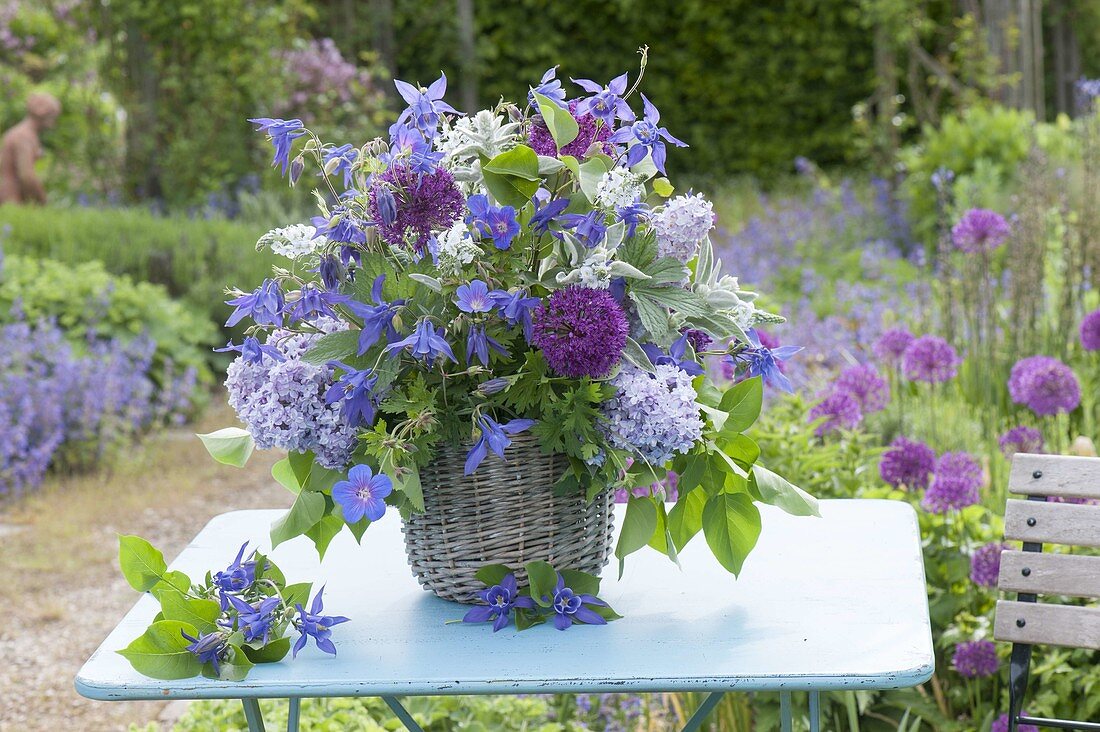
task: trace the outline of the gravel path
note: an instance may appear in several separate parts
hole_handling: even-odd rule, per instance
[[[117,532],[146,537],[171,560],[212,516],[232,509],[288,507],[292,497],[270,478],[270,465],[280,456],[257,452],[244,470],[214,464],[193,434],[235,423],[231,411],[213,408],[196,426],[167,432],[132,450],[111,474],[52,478],[39,492],[0,507],[0,585],[6,589],[4,619],[0,629],[0,732],[126,730],[132,722],[142,726],[161,717],[165,703],[110,703],[89,701],[76,694],[72,681],[81,665],[137,598],[117,569]]]

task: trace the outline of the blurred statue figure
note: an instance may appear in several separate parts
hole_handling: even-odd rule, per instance
[[[46,192],[34,169],[35,161],[42,155],[39,134],[42,130],[52,128],[61,112],[61,103],[51,95],[43,93],[34,93],[27,99],[27,116],[4,134],[0,141],[0,204],[45,204]]]

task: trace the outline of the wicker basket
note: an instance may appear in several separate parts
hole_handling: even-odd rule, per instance
[[[605,491],[589,504],[582,495],[555,498],[552,487],[566,467],[565,457],[541,453],[535,438],[525,434],[514,436],[503,461],[490,454],[473,475],[463,476],[467,447],[447,446],[440,448],[433,463],[420,471],[426,512],[412,515],[403,525],[408,562],[421,585],[443,599],[466,603],[476,602],[476,593],[486,587],[473,576],[485,564],[505,564],[516,569],[521,585],[527,579],[521,569],[525,563],[538,560],[548,561],[558,569],[575,569],[598,575],[608,560],[612,546],[613,516],[611,494]]]

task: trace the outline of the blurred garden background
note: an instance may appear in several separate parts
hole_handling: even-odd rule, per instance
[[[669,156],[671,172],[712,196],[719,217],[715,243],[727,272],[770,293],[767,307],[792,319],[765,334],[773,342],[806,348],[784,366],[797,392],[771,395],[756,434],[764,462],[818,497],[883,497],[912,502],[920,514],[938,661],[933,681],[907,691],[832,693],[823,704],[828,730],[1005,730],[1007,649],[989,642],[1008,460],[1014,451],[1095,455],[1100,421],[1100,6],[1096,0],[587,0],[400,0],[0,0],[0,129],[20,122],[30,93],[49,92],[63,105],[56,126],[44,132],[37,171],[48,193],[47,206],[0,206],[0,578],[9,589],[7,620],[0,629],[0,729],[240,729],[245,722],[237,703],[104,705],[77,698],[71,677],[133,600],[114,566],[115,532],[143,534],[172,556],[213,515],[236,508],[289,505],[259,459],[241,473],[206,461],[194,433],[230,420],[220,386],[228,356],[211,350],[227,342],[225,286],[257,286],[275,261],[252,251],[268,229],[310,221],[310,185],[288,188],[246,117],[298,118],[326,139],[363,145],[402,107],[391,80],[450,78],[449,102],[464,111],[524,95],[550,65],[563,77],[607,80],[634,67],[638,47],[650,47],[643,91],[663,110],[662,124],[692,147]],[[416,700],[408,705],[428,730],[663,730],[688,717],[700,698],[678,694]],[[1087,650],[1048,650],[1033,661],[1032,715],[1100,719],[1100,658]],[[304,705],[304,730],[396,729],[381,702],[333,700]],[[776,699],[731,694],[713,719],[713,730],[776,730]],[[977,503],[941,513],[924,491],[938,484],[938,496],[977,492]],[[995,211],[1002,223],[967,212]]]

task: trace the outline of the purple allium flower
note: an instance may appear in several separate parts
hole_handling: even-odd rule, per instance
[[[1100,308],[1091,312],[1084,317],[1080,326],[1080,341],[1083,348],[1088,351],[1095,351],[1100,350]]]
[[[808,416],[811,422],[824,417],[825,421],[815,429],[815,434],[821,436],[831,432],[843,429],[853,430],[862,423],[863,416],[858,398],[849,392],[841,391],[832,391],[823,399],[811,409]]]
[[[569,104],[569,111],[578,124],[579,130],[577,137],[560,151],[561,155],[582,158],[594,142],[601,143],[601,152],[610,154],[614,149],[607,141],[611,134],[609,126],[597,124],[596,118],[589,114],[578,114],[579,100],[571,100]],[[559,153],[557,146],[549,130],[541,120],[537,119],[533,122],[529,135],[530,145],[538,155],[557,157]]]
[[[949,453],[942,454],[936,464],[932,482],[921,501],[921,505],[927,510],[933,513],[944,513],[950,510],[958,510],[977,503],[982,482],[982,468],[970,454],[962,452]]]
[[[535,605],[533,598],[520,595],[515,575],[510,573],[504,577],[500,584],[496,585],[477,593],[479,599],[487,604],[483,606],[477,606],[468,611],[463,618],[463,622],[474,623],[485,622],[493,620],[493,631],[497,632],[507,626],[510,622],[513,609],[518,608],[534,609]]]
[[[398,164],[375,176],[375,183],[369,190],[371,216],[376,221],[380,237],[393,247],[403,247],[422,254],[433,230],[445,230],[462,217],[465,200],[451,173],[441,167],[427,173],[418,172],[408,165]],[[396,216],[391,224],[386,224],[382,219],[380,191],[386,187],[394,194],[397,204]]]
[[[191,653],[197,657],[202,664],[211,663],[215,673],[220,673],[220,663],[223,659],[228,648],[227,635],[221,631],[214,631],[204,634],[200,634],[198,638],[193,637],[181,630],[182,637],[191,642],[186,648]]]
[[[556,291],[536,310],[532,341],[543,353],[544,358],[554,373],[571,378],[605,377],[619,361],[626,343],[628,328],[627,319],[621,307],[608,291],[574,285]]]
[[[693,349],[697,354],[708,349],[713,342],[711,336],[704,331],[692,328],[681,331],[688,336],[688,343],[690,343]],[[764,334],[760,333],[762,344],[764,340]]]
[[[591,594],[578,594],[566,586],[563,576],[559,573],[552,600],[551,606],[554,611],[554,626],[559,630],[567,630],[573,623],[578,621],[585,624],[606,625],[607,621],[588,606],[596,606],[607,607],[606,603]]]
[[[616,394],[600,406],[608,421],[597,424],[613,447],[637,454],[654,466],[662,466],[677,453],[687,453],[701,436],[703,425],[690,375],[671,365],[657,365],[653,374],[626,363],[610,383],[616,388]]]
[[[331,361],[329,365],[340,369],[344,372],[334,384],[330,386],[325,395],[326,404],[340,403],[344,420],[353,427],[370,426],[374,421],[377,399],[373,391],[379,378],[370,368],[359,371],[338,361]]]
[[[943,383],[955,377],[961,360],[953,347],[943,339],[933,335],[924,335],[912,341],[903,354],[902,369],[905,377],[913,381],[923,381],[929,383]]]
[[[874,368],[868,365],[856,365],[847,368],[838,376],[833,386],[836,391],[845,392],[855,397],[859,404],[863,415],[871,414],[885,409],[890,400],[890,391],[888,383],[879,374]]]
[[[1046,356],[1033,356],[1019,360],[1013,367],[1007,384],[1013,402],[1025,405],[1038,415],[1043,416],[1072,411],[1079,405],[1081,397],[1079,382],[1071,368],[1055,358]]]
[[[283,319],[284,296],[277,282],[270,279],[265,279],[261,286],[251,293],[245,294],[225,302],[236,308],[224,325],[228,327],[235,325],[245,317],[249,317],[258,325],[268,325],[281,326]]]
[[[956,645],[952,662],[953,668],[962,676],[968,678],[976,678],[992,676],[997,672],[999,665],[995,644],[987,640],[961,642]]]
[[[372,283],[371,294],[374,304],[368,305],[353,300],[347,303],[348,309],[356,316],[363,320],[363,326],[360,332],[358,344],[358,355],[363,355],[385,334],[387,342],[392,342],[398,338],[398,334],[392,324],[393,319],[398,308],[404,304],[404,300],[398,300],[391,303],[383,300],[383,290],[385,274],[379,274]]]
[[[1001,553],[1010,548],[1006,543],[991,543],[978,548],[970,557],[970,578],[975,584],[985,587],[996,587],[999,577]]]
[[[504,424],[500,424],[487,415],[481,415],[478,419],[480,430],[480,437],[468,453],[465,463],[464,474],[469,475],[473,473],[484,459],[490,448],[499,458],[504,459],[504,452],[511,444],[510,436],[526,430],[535,425],[535,420],[527,419],[513,419]]]
[[[314,598],[309,612],[305,611],[300,603],[296,605],[297,615],[294,622],[301,635],[292,650],[292,658],[305,647],[310,637],[314,639],[319,650],[332,655],[336,655],[336,649],[331,639],[331,628],[338,624],[348,622],[349,618],[342,616],[328,616],[322,615],[323,609],[322,595],[325,588],[322,587]]]
[[[924,443],[899,436],[893,440],[889,448],[884,453],[880,462],[880,475],[885,482],[895,487],[904,487],[912,489],[924,489],[928,487],[930,477],[935,468],[936,462],[935,452]]]
[[[430,320],[424,318],[417,325],[413,333],[401,340],[393,342],[386,347],[385,351],[395,355],[399,354],[402,350],[407,349],[414,358],[423,360],[428,367],[432,366],[437,358],[444,357],[455,363],[457,361],[450,346],[444,338],[445,333],[442,329],[437,333]]]
[[[900,366],[904,353],[915,338],[908,330],[897,328],[885,330],[874,343],[873,350],[875,356],[890,366]]]
[[[335,503],[340,506],[345,522],[349,524],[356,523],[365,517],[372,522],[380,520],[386,511],[385,499],[392,491],[393,486],[390,477],[380,472],[376,476],[369,466],[361,464],[352,467],[348,474],[348,480],[337,481],[332,487],[332,497]]]
[[[1026,426],[1018,426],[1010,429],[998,438],[998,442],[1001,450],[1006,458],[1010,458],[1016,453],[1042,453],[1044,446],[1044,441],[1041,433],[1038,429]]]
[[[428,138],[434,138],[438,130],[440,115],[445,113],[456,114],[460,113],[441,99],[446,92],[447,82],[445,75],[441,73],[441,77],[424,90],[403,81],[395,79],[394,83],[403,100],[409,105],[398,118],[398,123],[403,124],[410,122]]]
[[[1010,728],[1008,713],[1003,713],[993,722],[990,728],[990,732],[1009,732]],[[1016,727],[1017,732],[1040,732],[1039,728],[1033,725],[1023,724]],[[1026,711],[1023,715],[1027,716]]]
[[[274,148],[273,166],[281,166],[282,174],[286,175],[289,164],[289,158],[294,139],[306,134],[303,123],[300,119],[287,120],[267,118],[252,118],[247,120],[257,125],[256,131],[263,132],[267,134]]]
[[[697,254],[700,242],[704,239],[713,227],[715,218],[712,204],[700,194],[679,196],[670,200],[651,217],[652,226],[657,236],[658,257],[672,257],[685,264],[692,260]]]
[[[658,126],[660,113],[644,94],[641,94],[645,118],[635,121],[632,125],[619,129],[608,140],[614,143],[632,143],[627,153],[627,166],[633,166],[640,162],[649,154],[654,165],[661,173],[665,173],[666,141],[680,147],[687,147],[687,144],[672,136],[666,128]]]
[[[613,125],[617,118],[626,121],[632,121],[636,118],[633,112],[621,97],[626,92],[628,76],[624,73],[610,81],[606,87],[602,87],[597,83],[587,79],[570,79],[576,84],[595,96],[579,101],[576,110],[579,115],[589,114],[602,120],[607,127]]]
[[[1011,233],[1008,223],[999,213],[985,209],[969,209],[952,229],[952,237],[955,247],[961,251],[969,253],[988,252],[1000,247]]]

